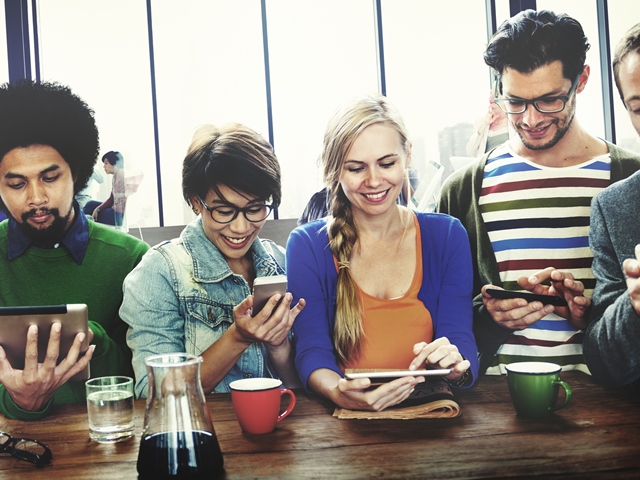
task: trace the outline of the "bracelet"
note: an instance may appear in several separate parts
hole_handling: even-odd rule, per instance
[[[472,376],[470,371],[468,368],[462,375],[462,376],[455,380],[445,379],[445,380],[450,386],[457,387],[462,387],[468,384],[472,380]],[[467,359],[463,356],[462,355],[463,361]]]
[[[469,370],[466,370],[462,375],[462,376],[455,380],[445,379],[448,384],[453,387],[462,387],[468,384],[471,379],[471,374]]]

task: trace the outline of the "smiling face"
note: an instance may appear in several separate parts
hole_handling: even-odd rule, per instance
[[[251,245],[258,235],[266,220],[259,222],[249,222],[243,214],[239,213],[233,221],[227,224],[222,224],[213,220],[210,214],[196,196],[191,199],[194,206],[198,206],[202,217],[202,225],[207,238],[216,246],[228,262],[241,259],[248,253]],[[218,185],[219,190],[224,198],[222,200],[212,188],[202,200],[211,208],[216,207],[227,206],[243,208],[253,204],[262,204],[265,200],[241,194],[224,185]]]
[[[25,148],[17,148],[10,151],[0,160],[0,196],[10,214],[30,237],[44,241],[53,241],[59,238],[72,224],[74,217],[73,201],[74,197],[74,181],[69,165],[54,148],[44,145],[35,145]]]
[[[517,133],[525,147],[531,150],[545,150],[554,147],[565,135],[569,131],[575,114],[576,94],[573,94],[566,104],[563,111],[556,113],[540,113],[533,105],[529,105],[523,114],[508,114],[509,122]],[[565,95],[571,90],[572,81],[563,76],[562,65],[561,61],[555,61],[528,73],[522,73],[512,69],[505,69],[501,77],[503,89],[501,94],[505,97],[528,100]],[[584,88],[587,79],[581,78],[575,93],[581,92]]]
[[[627,54],[620,63],[618,74],[620,90],[627,110],[632,123],[636,131],[640,136],[640,52],[634,51]]]
[[[354,216],[362,215],[369,216],[381,215],[387,212],[394,206],[403,186],[408,159],[401,137],[397,130],[388,124],[384,123],[376,123],[365,128],[358,136],[346,156],[341,172],[340,183],[345,195],[351,204],[352,211]]]

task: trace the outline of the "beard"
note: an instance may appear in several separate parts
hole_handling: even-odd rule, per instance
[[[512,124],[512,126],[519,136],[525,147],[531,150],[536,150],[536,151],[549,149],[556,145],[564,136],[569,129],[575,116],[575,102],[574,100],[569,108],[567,116],[562,119],[554,119],[551,123],[556,125],[557,130],[553,137],[546,143],[542,144],[533,144],[529,142],[522,133],[518,125]],[[532,105],[530,108],[534,108]]]
[[[33,241],[40,243],[53,243],[60,239],[66,230],[73,211],[73,205],[65,216],[60,215],[59,209],[55,208],[47,209],[49,208],[33,209],[21,215],[22,222],[18,222],[19,228]],[[42,228],[37,228],[28,223],[29,218],[43,212],[53,215],[53,222],[48,227]]]

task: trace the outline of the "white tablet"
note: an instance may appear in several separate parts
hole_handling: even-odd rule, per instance
[[[74,341],[76,334],[80,332],[88,333],[88,309],[86,304],[65,304],[67,305],[43,306],[5,307],[0,307],[0,344],[6,352],[7,358],[14,369],[23,369],[24,365],[27,331],[31,325],[38,325],[38,361],[43,363],[46,353],[51,326],[54,322],[58,322],[62,325],[60,346],[59,363],[65,358]],[[87,368],[72,378],[72,380],[84,380],[89,378],[89,366]],[[88,336],[86,336],[81,349],[81,355],[89,348]]]
[[[359,372],[355,373],[351,372],[345,373],[345,378],[351,380],[361,378],[365,378],[374,379],[379,382],[382,381],[390,381],[393,379],[406,376],[444,376],[449,374],[453,371],[450,369],[425,369],[423,370],[409,370],[387,371]]]

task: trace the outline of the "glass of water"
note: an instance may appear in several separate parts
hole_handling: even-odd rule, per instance
[[[88,412],[88,420],[91,439],[103,443],[111,443],[128,439],[134,435],[134,404],[133,379],[125,376],[109,376],[90,379],[86,381],[86,392]]]

